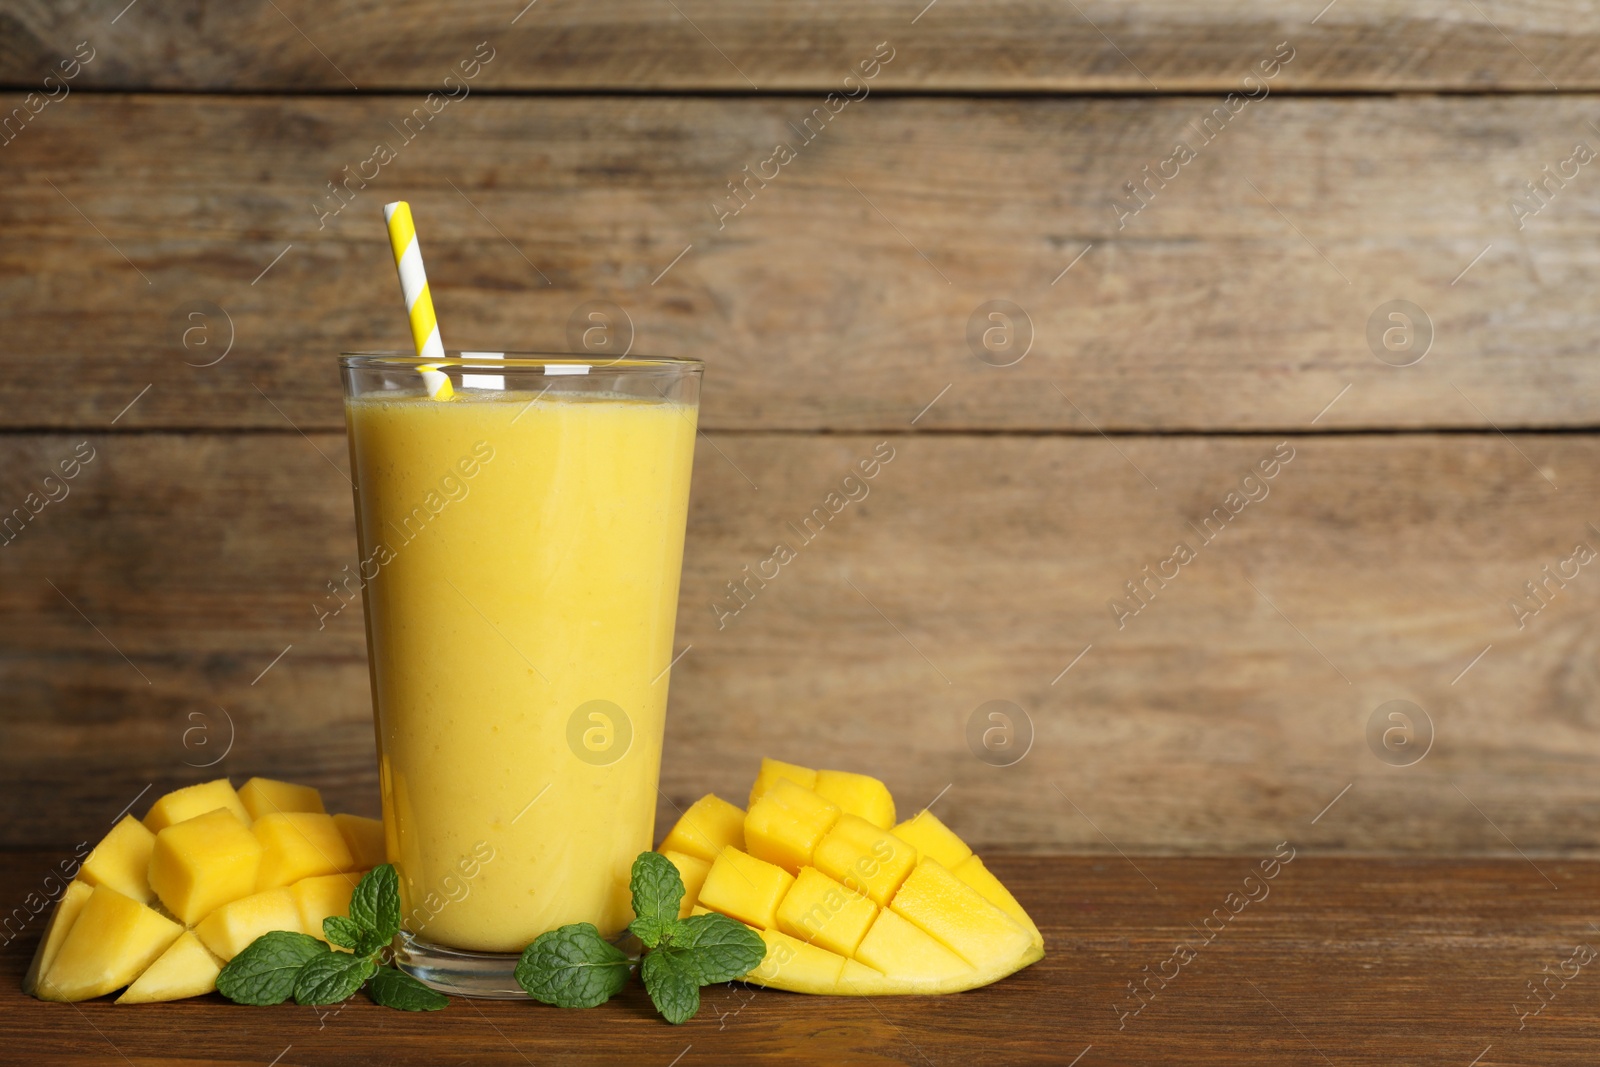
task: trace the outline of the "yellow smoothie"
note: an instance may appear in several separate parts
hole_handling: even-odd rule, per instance
[[[651,846],[696,418],[694,405],[602,395],[536,398],[536,393],[463,393],[447,403],[417,397],[348,399],[346,415],[357,487],[356,505],[388,855],[400,874],[406,929],[426,943],[483,952],[519,952],[540,933],[571,922],[590,922],[612,937],[632,919],[627,882],[634,857]]]

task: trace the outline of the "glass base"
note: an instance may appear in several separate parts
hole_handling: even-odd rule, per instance
[[[403,931],[395,947],[394,962],[398,968],[429,987],[446,994],[491,999],[531,999],[515,980],[514,973],[520,954],[482,953],[437,946],[419,940]]]
[[[398,968],[429,987],[446,994],[486,999],[523,1000],[531,999],[517,982],[514,973],[521,954],[483,953],[429,944],[402,930],[394,949],[394,963]],[[625,931],[613,943],[627,953],[631,961],[637,961],[640,949],[638,942]]]

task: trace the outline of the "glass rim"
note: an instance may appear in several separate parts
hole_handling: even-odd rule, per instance
[[[698,371],[704,369],[704,360],[691,358],[632,355],[617,357],[583,356],[570,353],[547,353],[529,350],[496,352],[471,350],[447,352],[444,358],[426,358],[406,350],[343,351],[338,358],[341,367],[347,369],[414,369],[424,366],[434,366],[477,370],[512,369],[537,369],[548,365],[589,367],[593,369],[640,372],[654,370]]]

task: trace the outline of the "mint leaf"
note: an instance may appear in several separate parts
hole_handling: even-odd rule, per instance
[[[700,985],[694,964],[690,959],[695,953],[667,945],[648,953],[641,964],[641,973],[646,989],[658,1011],[672,1024],[681,1024],[697,1014],[700,1003]]]
[[[333,945],[355,951],[363,938],[363,929],[349,918],[341,916],[327,916],[323,922],[323,932],[328,942]]]
[[[577,1008],[598,1006],[622,989],[630,975],[627,955],[603,939],[592,923],[576,923],[546,932],[525,948],[515,969],[515,979],[533,999],[560,1007]]]
[[[302,966],[294,981],[293,992],[296,1003],[303,1005],[318,1005],[340,1002],[352,996],[378,969],[368,957],[330,951],[326,955],[314,957]]]
[[[394,867],[388,863],[374,868],[363,877],[353,892],[349,907],[349,918],[362,928],[371,932],[378,945],[388,944],[399,933],[401,920],[398,880]]]
[[[670,949],[676,953],[681,952],[700,985],[718,984],[741,978],[759,965],[765,957],[766,943],[755,931],[734,919],[717,912],[687,917],[678,923],[679,930],[674,933]]]
[[[685,889],[680,873],[671,861],[659,853],[648,851],[641,853],[633,863],[630,882],[633,908],[636,918],[628,927],[647,947],[653,948],[671,937],[678,921],[678,914]]]
[[[286,931],[272,931],[257,938],[224,966],[217,978],[217,990],[234,1002],[253,1005],[275,1005],[287,1000],[294,992],[297,974],[311,961],[332,954],[326,945],[310,935]]]
[[[414,1011],[428,1011],[439,1010],[449,1005],[448,997],[428,987],[410,975],[393,967],[380,967],[371,979],[367,987],[368,996],[379,1005],[399,1010]]]

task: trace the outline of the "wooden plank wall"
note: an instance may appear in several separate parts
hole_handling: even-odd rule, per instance
[[[983,847],[1048,851],[1234,852],[1292,841],[1350,852],[1600,854],[1596,648],[1600,364],[1596,364],[1600,20],[1585,5],[1336,3],[1194,2],[596,3],[166,4],[0,2],[0,511],[37,510],[0,542],[0,847],[66,846],[93,835],[134,797],[220,771],[311,779],[343,808],[376,809],[363,637],[354,605],[318,628],[329,582],[356,560],[333,353],[406,345],[377,209],[408,197],[421,218],[438,307],[452,345],[567,349],[573,313],[603,303],[640,351],[709,360],[680,614],[662,812],[712,789],[739,796],[761,754],[882,771],[907,806],[928,802]],[[875,448],[895,457],[776,578],[739,603],[728,592]],[[968,740],[989,700],[1017,704],[1027,753],[1009,767]],[[1392,699],[1421,707],[1412,749],[1386,750],[1368,720]]]

